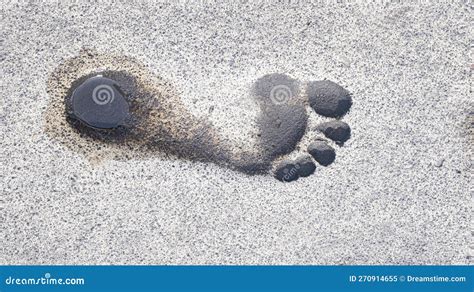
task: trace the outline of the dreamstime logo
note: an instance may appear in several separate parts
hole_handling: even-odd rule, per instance
[[[284,169],[285,176],[282,178],[286,181],[290,181],[292,177],[294,177],[300,168],[300,166],[301,165],[297,164],[295,166],[290,169]]]
[[[27,277],[17,278],[9,276],[5,280],[6,285],[85,285],[85,278],[53,278],[50,273],[45,273],[44,276],[38,277]]]
[[[278,85],[274,87],[273,87],[270,93],[270,98],[274,104],[279,105],[283,104],[288,102],[288,101],[293,95],[290,88],[288,86],[284,85]]]
[[[98,105],[105,105],[113,102],[115,95],[113,87],[103,84],[96,87],[95,87],[92,94],[92,98],[94,102]]]

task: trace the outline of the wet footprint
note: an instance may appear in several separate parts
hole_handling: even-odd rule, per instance
[[[305,92],[301,88],[300,82],[284,74],[269,74],[258,79],[252,87],[252,94],[260,110],[257,123],[259,128],[257,148],[249,152],[235,150],[237,145],[228,145],[207,121],[198,119],[187,111],[172,84],[152,73],[137,60],[129,57],[101,54],[92,50],[82,50],[78,56],[64,61],[52,73],[48,81],[48,92],[51,98],[45,116],[45,133],[68,148],[85,156],[93,163],[109,159],[124,160],[162,155],[197,161],[210,162],[249,174],[267,174],[272,172],[276,178],[282,181],[290,181],[311,175],[316,169],[315,160],[322,165],[329,165],[335,158],[335,150],[322,140],[315,141],[308,149],[307,154],[294,159],[280,160],[295,151],[302,138],[308,133],[308,104],[320,115],[340,118],[350,107],[350,95],[343,89],[332,83],[309,83]],[[317,127],[327,137],[341,145],[350,137],[350,128],[344,123],[337,120],[321,124]]]
[[[352,99],[350,93],[345,89],[332,81],[324,80],[320,81],[309,82],[306,87],[306,95],[309,107],[313,109],[316,113],[323,117],[340,119],[348,112],[352,104]],[[286,182],[294,181],[301,177],[305,177],[314,172],[316,166],[306,154],[293,160],[286,159],[279,163],[274,168],[274,175],[278,180]],[[337,120],[333,120],[317,124],[316,130],[341,147],[351,137],[351,131],[349,125],[343,121]],[[331,146],[326,139],[319,138],[315,138],[307,147],[306,151],[310,154],[312,158],[322,166],[327,166],[334,162],[336,155],[335,149]]]

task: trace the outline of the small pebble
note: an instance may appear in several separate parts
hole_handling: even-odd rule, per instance
[[[440,158],[442,159],[438,159],[435,163],[436,168],[437,167],[441,167],[443,164],[445,160],[446,159]]]

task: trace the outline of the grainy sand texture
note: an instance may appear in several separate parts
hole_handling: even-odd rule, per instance
[[[473,100],[472,95],[473,45],[473,7],[470,1],[448,1],[436,4],[425,1],[340,1],[134,1],[45,1],[35,2],[0,0],[0,180],[0,264],[421,264],[468,264],[474,255],[472,217]],[[351,127],[351,138],[342,146],[329,142],[336,152],[335,161],[326,167],[318,165],[313,175],[286,183],[264,174],[252,175],[217,162],[219,154],[209,160],[175,156],[174,151],[157,152],[135,147],[131,153],[74,131],[63,117],[60,98],[77,72],[87,74],[95,70],[121,70],[142,76],[140,81],[152,88],[159,82],[171,120],[157,119],[165,127],[177,130],[176,122],[193,134],[196,124],[210,130],[202,140],[210,145],[225,145],[229,161],[258,151],[260,107],[253,95],[254,83],[267,74],[285,74],[300,85],[303,99],[306,85],[325,78],[339,84],[352,95],[352,108],[341,120]],[[307,121],[303,137],[289,159],[305,154],[307,146],[317,135],[318,123],[332,121],[306,106]],[[57,71],[86,52],[103,56],[119,56],[124,63],[110,61],[105,68],[90,68],[82,61],[64,71]]]

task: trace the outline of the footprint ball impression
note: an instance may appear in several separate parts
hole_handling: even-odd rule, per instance
[[[70,111],[73,117],[90,127],[100,129],[112,129],[124,125],[129,115],[129,106],[117,82],[99,75],[86,80],[76,88],[71,96],[71,100],[69,101]]]
[[[272,102],[276,105],[280,105],[288,103],[288,102],[293,96],[293,94],[289,86],[283,85],[277,85],[272,88],[272,89],[270,93],[270,98]]]

